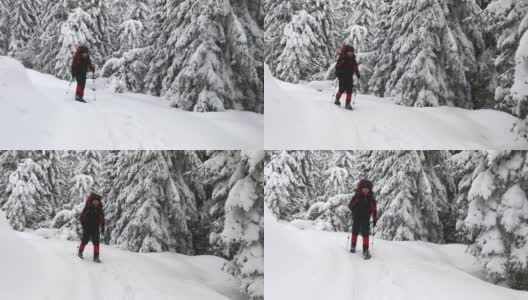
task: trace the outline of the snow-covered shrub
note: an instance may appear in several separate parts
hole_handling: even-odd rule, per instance
[[[312,205],[306,214],[306,219],[312,220],[315,227],[321,230],[334,231],[351,231],[351,213],[348,207],[348,205],[354,194],[340,194],[331,197],[325,202],[317,202]]]
[[[144,85],[144,79],[147,71],[147,67],[144,62],[145,56],[145,48],[133,49],[126,52],[119,58],[111,58],[106,62],[101,71],[102,77],[110,78],[110,88],[114,91],[120,93],[129,91],[134,92],[139,92],[143,91]]]

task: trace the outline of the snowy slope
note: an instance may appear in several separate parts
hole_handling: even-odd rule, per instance
[[[267,149],[360,149],[376,150],[393,149],[420,150],[481,149],[528,149],[528,142],[517,139],[511,131],[516,118],[508,114],[493,110],[467,110],[451,107],[418,108],[396,105],[389,100],[367,95],[358,95],[356,102],[357,110],[352,112],[339,108],[332,104],[333,83],[329,81],[306,84],[292,84],[275,80],[267,67],[265,73],[265,97],[266,113],[265,144]],[[345,95],[341,100],[343,106]]]
[[[92,263],[92,248],[91,244],[85,249],[85,260],[80,260],[76,255],[77,243],[58,240],[47,239],[32,233],[23,233],[12,231],[6,221],[4,213],[0,211],[0,238],[3,244],[0,251],[0,299],[35,300],[104,299],[113,300],[128,299],[200,299],[225,300],[229,299],[240,300],[248,298],[238,292],[237,283],[221,270],[224,260],[213,256],[188,256],[172,253],[143,254],[124,251],[105,245],[101,245],[101,254],[102,264]]]
[[[265,294],[267,300],[297,299],[310,300],[326,299],[341,300],[424,300],[515,300],[528,299],[528,292],[516,291],[491,284],[478,278],[480,272],[474,258],[465,252],[465,245],[439,245],[422,242],[394,242],[375,239],[371,250],[373,258],[367,262],[356,254],[351,254],[347,252],[348,234],[313,230],[308,228],[301,230],[289,224],[278,223],[266,208],[265,215],[265,250],[266,256],[265,263],[266,277]]]
[[[197,113],[178,110],[169,106],[168,102],[152,96],[128,93],[118,94],[102,89],[102,82],[97,83],[96,103],[94,102],[93,81],[88,79],[85,98],[91,103],[84,104],[73,101],[75,89],[75,82],[66,94],[69,83],[48,75],[25,69],[18,61],[7,57],[0,56],[0,148],[5,149],[184,149],[224,149],[261,148],[263,141],[263,116],[255,113],[234,111],[215,113]]]

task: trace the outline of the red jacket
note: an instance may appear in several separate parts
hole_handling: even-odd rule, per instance
[[[349,208],[353,213],[354,217],[368,217],[368,218],[372,217],[374,223],[377,221],[377,214],[376,201],[375,201],[372,189],[372,183],[366,180],[362,180],[358,183],[355,195],[352,198],[349,204]],[[366,184],[370,190],[369,194],[365,195],[362,194],[361,187]]]
[[[92,72],[94,71],[94,67],[89,56],[85,59],[81,57],[83,53],[88,53],[88,49],[85,47],[78,47],[72,61],[71,70],[72,75],[76,77],[77,75],[82,76],[84,77],[88,71]]]
[[[353,49],[352,46],[344,45],[341,49],[340,55],[336,64],[336,77],[352,77],[354,73],[359,78],[360,76],[358,64],[354,54],[350,59],[345,53]]]
[[[96,208],[93,204],[93,200],[94,194],[90,194],[88,197],[84,208],[80,215],[80,221],[83,226],[95,227],[99,227],[104,228],[105,224],[104,213],[102,207],[101,201],[99,196],[99,204]]]

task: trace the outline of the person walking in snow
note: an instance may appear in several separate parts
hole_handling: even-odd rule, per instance
[[[376,202],[374,198],[372,189],[373,185],[371,181],[365,180],[359,180],[356,191],[350,202],[348,207],[352,212],[352,217],[353,223],[352,230],[351,247],[350,252],[355,253],[356,244],[357,242],[358,234],[361,233],[363,242],[363,254],[366,259],[370,258],[369,246],[370,224],[370,217],[372,217],[374,227],[376,226],[377,218]]]
[[[346,109],[352,109],[351,105],[353,88],[354,88],[353,76],[355,73],[359,80],[360,76],[359,69],[354,52],[354,48],[348,45],[344,45],[341,49],[340,55],[336,64],[335,70],[336,76],[339,81],[339,89],[336,95],[335,104],[341,106],[340,99],[342,94],[346,92]]]
[[[77,86],[75,100],[86,103],[87,102],[83,99],[87,76],[88,71],[93,72],[95,71],[94,67],[91,61],[88,48],[85,46],[79,46],[76,51],[75,55],[74,55],[71,67],[72,78],[75,78],[77,82]]]
[[[84,208],[80,215],[80,219],[83,230],[80,247],[79,245],[78,255],[82,260],[84,248],[91,239],[94,247],[94,253],[93,260],[99,263],[101,262],[99,258],[100,248],[99,250],[100,232],[104,235],[105,229],[105,223],[104,214],[101,203],[102,197],[92,192],[88,197]]]

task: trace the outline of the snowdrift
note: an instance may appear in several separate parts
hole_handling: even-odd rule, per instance
[[[338,149],[377,150],[394,149],[417,150],[447,150],[458,149],[462,150],[485,149],[528,149],[528,142],[517,138],[510,130],[518,119],[506,113],[493,110],[468,110],[452,107],[437,107],[419,108],[396,105],[391,100],[368,95],[356,95],[356,111],[348,111],[333,105],[332,95],[334,88],[333,82],[326,81],[303,84],[291,84],[274,79],[270,71],[266,66],[265,71],[265,97],[266,113],[265,144],[268,149]],[[340,101],[344,102],[345,95]]]
[[[112,300],[127,299],[201,299],[224,300],[230,299],[239,300],[248,298],[239,293],[237,283],[221,269],[226,260],[212,256],[188,256],[172,253],[159,253],[143,254],[124,251],[105,245],[101,245],[101,254],[102,264],[92,263],[92,245],[86,247],[84,261],[76,257],[77,243],[58,240],[47,239],[32,233],[22,233],[13,231],[7,223],[4,213],[0,211],[0,239],[3,243],[0,252],[0,299],[45,299],[64,300],[77,299],[81,300],[104,299]]]
[[[289,224],[279,223],[266,208],[265,213],[265,249],[266,257],[265,261],[266,277],[265,294],[267,300],[290,299],[316,300],[320,299],[347,300],[368,300],[372,299],[387,300],[446,300],[515,300],[528,299],[528,292],[518,291],[494,285],[480,279],[481,271],[474,258],[465,252],[466,247],[462,245],[440,245],[422,242],[395,242],[374,239],[374,244],[371,248],[373,259],[366,261],[357,254],[351,254],[347,251],[348,233],[342,233],[318,231],[307,228],[303,230]]]
[[[262,115],[250,112],[230,111],[214,113],[203,113],[187,112],[170,107],[168,102],[149,95],[128,93],[118,94],[102,89],[98,81],[96,99],[94,103],[93,85],[92,80],[88,80],[85,97],[89,104],[74,102],[75,83],[70,87],[68,96],[66,94],[70,83],[32,70],[27,70],[17,61],[11,58],[0,56],[0,146],[4,149],[147,149],[155,150],[172,149],[217,149],[262,148],[264,124]]]

